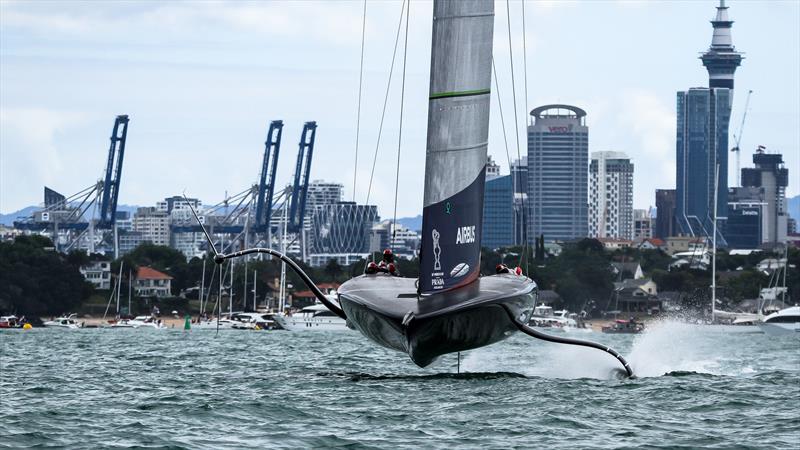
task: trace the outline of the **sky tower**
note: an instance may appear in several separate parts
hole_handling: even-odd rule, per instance
[[[733,45],[731,29],[733,22],[728,16],[728,8],[725,4],[725,0],[720,0],[715,19],[711,21],[713,28],[713,35],[711,45],[707,51],[700,57],[709,74],[709,88],[734,88],[734,74],[743,59],[742,53],[736,51]]]

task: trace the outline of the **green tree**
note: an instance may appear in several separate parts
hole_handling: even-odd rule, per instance
[[[0,307],[0,311],[31,316],[54,315],[68,312],[77,309],[82,301],[89,297],[93,290],[92,285],[84,280],[76,265],[71,264],[66,256],[56,253],[50,240],[40,236],[19,236],[12,242],[0,242]]]

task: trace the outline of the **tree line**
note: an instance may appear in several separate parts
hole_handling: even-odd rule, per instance
[[[710,285],[710,270],[699,270],[686,267],[670,269],[671,257],[661,250],[642,250],[631,248],[609,251],[596,239],[584,239],[563,245],[559,255],[546,254],[542,235],[533,246],[511,247],[494,250],[482,249],[481,270],[482,275],[494,274],[497,264],[504,264],[512,268],[518,266],[544,290],[552,290],[559,294],[563,303],[551,306],[577,311],[598,312],[606,307],[614,290],[614,283],[622,278],[611,270],[611,262],[638,262],[647,276],[657,282],[659,291],[675,291],[691,296],[706,296]],[[59,314],[79,309],[82,303],[95,293],[107,295],[109,292],[97,292],[80,274],[78,269],[103,255],[88,255],[82,251],[60,254],[55,252],[51,240],[40,236],[20,236],[11,242],[0,242],[0,312],[40,316]],[[139,266],[148,266],[174,277],[171,284],[173,299],[164,300],[169,308],[188,309],[188,300],[197,299],[201,280],[205,279],[206,293],[210,289],[213,297],[218,290],[219,272],[211,256],[205,258],[205,278],[203,259],[195,257],[187,261],[183,253],[169,247],[145,243],[110,264],[114,279],[122,263],[123,292],[127,291],[129,269],[134,273]],[[768,285],[770,276],[756,269],[758,262],[767,257],[781,258],[763,251],[746,255],[732,255],[720,250],[717,261],[721,297],[733,302],[757,297],[760,289]],[[253,288],[257,293],[261,305],[265,296],[277,297],[274,288],[281,272],[281,262],[265,256],[262,260],[238,260],[233,263],[233,301],[235,309],[252,308]],[[362,259],[344,267],[332,259],[323,267],[311,267],[298,260],[300,267],[317,283],[341,283],[364,272],[368,260]],[[419,260],[415,259],[397,259],[397,267],[403,277],[419,277]],[[800,271],[790,269],[787,275],[790,303],[797,302],[800,295]],[[287,269],[287,284],[291,286],[290,292],[306,289],[299,276]],[[788,254],[789,264],[796,268],[800,261],[800,249],[791,248]],[[222,269],[225,276],[223,287],[230,286],[229,263]],[[370,257],[380,261],[380,253]]]

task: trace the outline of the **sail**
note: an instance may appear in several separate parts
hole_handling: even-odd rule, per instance
[[[434,4],[432,48],[423,216],[423,233],[421,245],[419,290],[424,295],[468,284],[478,277],[480,265],[480,250],[488,132],[494,11],[493,0],[436,0]]]

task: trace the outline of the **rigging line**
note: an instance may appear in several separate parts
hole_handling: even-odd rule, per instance
[[[497,93],[498,94],[494,96],[497,98],[504,140],[506,153],[509,166],[511,168],[512,162],[509,150],[506,130],[503,111],[497,74],[494,58],[492,58],[492,66],[494,75],[494,79]],[[512,177],[512,184],[515,188],[516,182],[516,177]]]
[[[513,52],[511,32],[510,7],[510,0],[506,0],[507,24],[509,51],[512,85],[512,94],[514,117],[515,133],[518,159],[521,163],[518,116],[516,97],[515,82],[513,58]],[[527,261],[526,256],[528,249],[527,239],[524,238],[523,251],[520,257],[519,265],[522,266],[523,261]],[[523,212],[524,210],[524,199],[521,199],[523,206]]]
[[[398,141],[396,173],[394,203],[394,210],[392,232],[392,239],[390,243],[390,247],[394,252],[394,244],[397,226],[397,205],[399,186],[399,181],[400,163],[403,121],[404,105],[404,96],[406,75],[407,59],[407,51],[408,35],[410,8],[410,0],[408,0],[408,8],[406,8],[406,18],[404,42],[403,65],[401,87],[400,112],[399,120]]]
[[[506,18],[508,26],[508,56],[511,63],[511,98],[513,102],[514,110],[514,135],[517,140],[517,159],[521,164],[522,156],[520,155],[519,144],[519,117],[517,114],[517,91],[516,82],[514,76],[514,53],[513,48],[511,45],[511,8],[509,0],[506,0]],[[523,239],[522,253],[519,256],[519,265],[522,266],[523,261],[527,260],[524,255],[528,252],[528,239]],[[524,199],[522,199],[524,205]]]
[[[353,186],[353,202],[356,202],[356,187],[357,179],[358,157],[359,144],[360,124],[363,78],[364,55],[365,39],[365,31],[366,15],[367,1],[364,0],[363,4],[362,21],[361,46],[359,83],[356,128],[355,151],[354,173]]]
[[[512,167],[513,167],[508,145],[507,135],[502,105],[501,96],[495,62],[492,56],[492,66],[497,94],[495,96],[497,100],[500,114],[501,126],[503,133],[504,140],[507,159],[512,178],[512,188],[515,196],[516,190],[517,178],[513,172]],[[514,217],[513,228],[515,231],[517,224],[516,217]],[[513,198],[512,196],[512,209],[513,207]],[[514,239],[516,239],[516,232],[514,235]]]
[[[365,204],[369,204],[369,202],[376,164],[378,152],[380,144],[385,116],[391,84],[393,70],[396,58],[398,42],[403,21],[403,15],[406,5],[406,0],[403,0],[401,7],[400,18],[397,29],[392,59],[390,66],[390,70],[385,95],[376,144],[370,176]]]
[[[524,83],[524,108],[525,115],[526,135],[527,137],[528,116],[529,112],[528,99],[528,86],[527,63],[526,33],[525,10],[525,4],[526,0],[521,0],[522,12],[523,44],[523,61]],[[523,230],[521,234],[525,243],[527,250],[527,231],[526,227],[527,223],[527,212],[525,206],[525,199],[521,195],[520,202],[521,200],[522,220]],[[525,265],[528,270],[530,266],[529,258],[526,251],[525,254]]]

